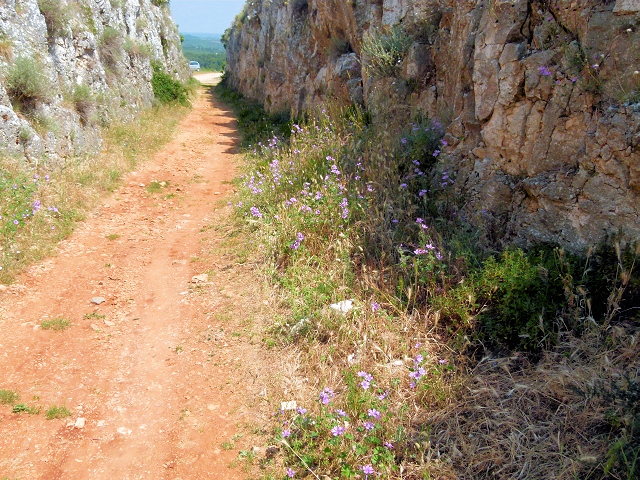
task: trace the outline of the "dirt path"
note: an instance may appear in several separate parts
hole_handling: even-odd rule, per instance
[[[35,266],[0,298],[0,388],[18,391],[21,403],[42,408],[38,415],[14,414],[10,405],[0,405],[0,478],[41,479],[244,479],[245,474],[228,466],[238,453],[231,445],[238,423],[252,421],[244,407],[248,395],[260,393],[250,366],[259,349],[251,345],[253,319],[237,315],[251,299],[250,269],[240,265],[220,247],[227,233],[219,227],[228,213],[227,201],[237,141],[233,118],[204,90],[191,113],[182,121],[172,142],[125,180],[124,186],[108,199],[59,247],[57,255]],[[63,331],[42,330],[41,321],[59,317],[71,320],[71,326]],[[52,405],[66,405],[73,414],[65,419],[46,420],[45,411]],[[160,192],[152,193],[146,188],[152,181],[165,182]],[[192,276],[205,273],[209,276],[193,283]],[[98,306],[90,302],[96,296],[106,300]]]

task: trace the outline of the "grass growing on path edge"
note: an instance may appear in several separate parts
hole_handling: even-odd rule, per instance
[[[278,445],[278,454],[249,460],[260,467],[260,478],[490,478],[634,478],[640,442],[640,414],[633,400],[639,390],[640,351],[633,307],[639,290],[636,263],[640,251],[602,249],[576,260],[559,249],[484,251],[472,248],[480,235],[456,218],[462,213],[451,190],[455,176],[440,151],[437,120],[417,119],[403,131],[381,134],[370,129],[363,114],[346,111],[324,113],[301,125],[290,124],[291,139],[282,136],[254,137],[268,127],[250,128],[244,177],[239,180],[240,195],[234,201],[237,218],[257,251],[257,261],[273,286],[274,316],[262,339],[266,348],[280,350],[281,363],[273,368],[273,387],[269,399],[275,415],[266,427],[265,445]]]
[[[134,169],[138,164],[147,160],[169,140],[177,124],[188,112],[189,108],[173,103],[148,109],[132,122],[113,124],[103,132],[103,152],[93,157],[68,157],[59,165],[54,165],[43,159],[35,165],[26,163],[18,158],[0,157],[0,195],[5,201],[0,212],[0,284],[8,284],[27,266],[43,258],[51,252],[57,243],[68,236],[77,224],[97,203],[100,198],[117,188],[123,174]]]

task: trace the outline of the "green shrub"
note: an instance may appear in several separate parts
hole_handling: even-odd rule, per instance
[[[105,28],[99,39],[99,55],[106,68],[110,70],[115,71],[122,56],[123,39],[121,33],[116,29],[112,27],[105,27]]]
[[[49,38],[58,37],[70,33],[69,26],[71,20],[71,16],[68,5],[64,5],[58,0],[38,0],[38,6],[41,13],[44,16],[47,27]]]
[[[182,105],[188,105],[189,103],[187,96],[187,88],[181,83],[173,78],[163,70],[161,65],[156,63],[153,65],[152,86],[156,99],[165,104],[168,103],[176,102]]]
[[[527,255],[520,249],[504,251],[499,259],[489,256],[475,280],[475,290],[481,307],[478,319],[486,340],[511,349],[537,351],[546,345],[542,344],[546,339],[547,346],[555,343],[554,321],[565,299],[564,290],[557,271],[552,264],[553,257],[545,253]]]
[[[347,54],[353,51],[351,46],[349,42],[345,39],[339,36],[332,36],[330,40],[330,44],[327,51],[327,55],[331,58],[335,59],[342,55]]]
[[[152,0],[152,4],[161,7],[168,7],[170,3],[170,0]]]
[[[50,84],[42,67],[39,63],[30,58],[20,57],[15,62],[10,68],[6,77],[6,90],[13,103],[21,110],[28,113],[34,111],[38,104],[47,102],[50,98]]]
[[[89,86],[85,84],[79,84],[74,87],[72,94],[72,99],[75,110],[80,115],[83,122],[88,122],[95,105],[95,100],[92,92]]]
[[[401,26],[395,26],[385,32],[376,31],[373,33],[366,33],[363,38],[362,45],[362,52],[366,60],[365,64],[365,68],[370,75],[379,77],[390,76],[394,76],[399,72],[402,63],[412,44],[412,39]]]

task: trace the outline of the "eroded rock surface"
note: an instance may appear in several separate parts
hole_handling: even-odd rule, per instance
[[[182,54],[178,32],[167,8],[155,6],[150,0],[62,0],[50,1],[24,0],[3,0],[0,4],[0,142],[3,153],[33,162],[59,162],[66,157],[89,155],[100,151],[101,141],[99,125],[105,125],[115,119],[130,118],[142,109],[149,107],[153,99],[151,84],[152,60],[163,64],[166,71],[183,80],[190,74]],[[45,86],[45,98],[25,107],[16,94],[8,89],[8,77],[14,65],[22,59],[31,59]],[[73,95],[78,88],[84,89],[85,96]]]

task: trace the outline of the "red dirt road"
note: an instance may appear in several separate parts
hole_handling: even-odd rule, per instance
[[[12,413],[12,405],[0,405],[0,479],[237,479],[247,475],[228,466],[238,454],[230,445],[238,423],[252,421],[243,405],[251,394],[243,385],[257,374],[248,372],[251,358],[257,358],[258,348],[250,344],[251,320],[238,315],[251,293],[246,280],[252,275],[221,248],[226,233],[221,226],[228,211],[226,195],[230,192],[236,141],[234,119],[204,91],[167,146],[125,179],[124,186],[108,199],[59,247],[57,255],[33,267],[0,297],[0,388],[19,392],[20,403],[41,408],[40,414]],[[71,320],[71,326],[63,331],[42,330],[40,322],[59,317]],[[45,411],[52,405],[66,405],[73,415],[62,419],[46,420]],[[166,182],[160,193],[150,193],[146,187],[153,181]],[[209,279],[195,284],[191,277],[208,272]],[[92,297],[104,297],[104,304],[91,304]]]

